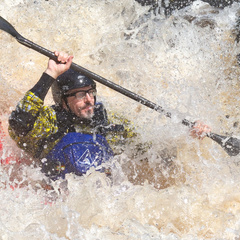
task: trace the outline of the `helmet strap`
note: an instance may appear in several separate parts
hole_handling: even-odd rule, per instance
[[[72,113],[72,112],[68,104],[67,97],[63,97],[62,100],[63,100],[68,111]]]

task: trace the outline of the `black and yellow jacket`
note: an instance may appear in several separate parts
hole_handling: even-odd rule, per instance
[[[93,120],[80,121],[76,116],[60,107],[54,106],[44,106],[44,99],[54,80],[54,79],[45,73],[43,75],[34,87],[28,91],[12,113],[9,119],[9,133],[12,139],[16,142],[19,147],[27,152],[35,158],[40,159],[44,158],[62,138],[65,135],[70,132],[79,132],[91,134],[96,133],[100,134],[106,137],[110,146],[114,149],[116,145],[126,139],[135,135],[129,126],[128,121],[124,120],[119,120],[120,118],[113,115],[110,117],[117,119],[117,125],[112,123],[114,121],[109,120],[105,109],[102,104],[97,103],[95,109]],[[118,124],[123,122],[123,125]]]

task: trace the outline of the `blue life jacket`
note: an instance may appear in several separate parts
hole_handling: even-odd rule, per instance
[[[43,171],[53,179],[65,178],[65,174],[70,173],[74,173],[77,175],[81,175],[85,173],[92,167],[96,167],[107,161],[113,157],[113,152],[109,145],[104,137],[98,134],[94,135],[74,132],[70,132],[65,135],[56,145],[49,153],[46,157],[47,161],[42,166]]]

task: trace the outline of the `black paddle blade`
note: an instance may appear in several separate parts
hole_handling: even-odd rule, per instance
[[[57,58],[54,53],[40,46],[29,40],[25,38],[17,32],[15,28],[8,22],[5,19],[0,16],[0,29],[8,33],[14,37],[20,43],[26,46],[27,47],[32,49],[48,57],[57,61]]]
[[[240,152],[240,140],[236,138],[223,136],[213,133],[211,133],[207,136],[209,137],[219,144],[221,145],[228,154],[228,155],[233,156],[235,156],[239,154]]]
[[[10,34],[14,37],[17,38],[21,37],[21,36],[15,29],[12,25],[3,18],[0,15],[0,29]]]

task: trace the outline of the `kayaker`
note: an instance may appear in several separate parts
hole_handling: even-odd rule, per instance
[[[85,174],[92,166],[101,171],[106,171],[101,167],[102,163],[107,161],[113,157],[114,153],[105,137],[109,134],[113,136],[118,135],[124,132],[124,136],[131,135],[130,131],[125,131],[122,125],[117,125],[110,122],[103,104],[97,102],[96,97],[97,90],[95,82],[91,79],[69,68],[74,57],[63,52],[55,52],[58,62],[49,59],[47,68],[33,88],[28,91],[11,114],[9,120],[9,134],[15,141],[20,148],[23,149],[36,159],[40,159],[43,172],[52,179],[65,178],[65,175],[72,172],[78,175]],[[208,132],[209,128],[197,123],[192,130],[191,135],[200,139]],[[44,105],[44,100],[51,87],[55,105],[50,107]]]
[[[100,172],[105,170],[100,167],[103,162],[109,160],[114,154],[105,137],[110,132],[118,132],[123,131],[123,126],[111,124],[108,119],[106,111],[103,104],[96,102],[96,85],[93,80],[75,71],[70,68],[73,57],[63,52],[55,52],[58,62],[50,59],[47,68],[33,88],[28,91],[12,113],[9,119],[9,134],[20,147],[37,159],[41,159],[41,163],[42,169],[45,174],[53,179],[64,178],[66,173],[72,172],[78,175],[82,175],[92,167],[99,167]],[[55,105],[51,107],[44,106],[44,99],[51,86]]]

